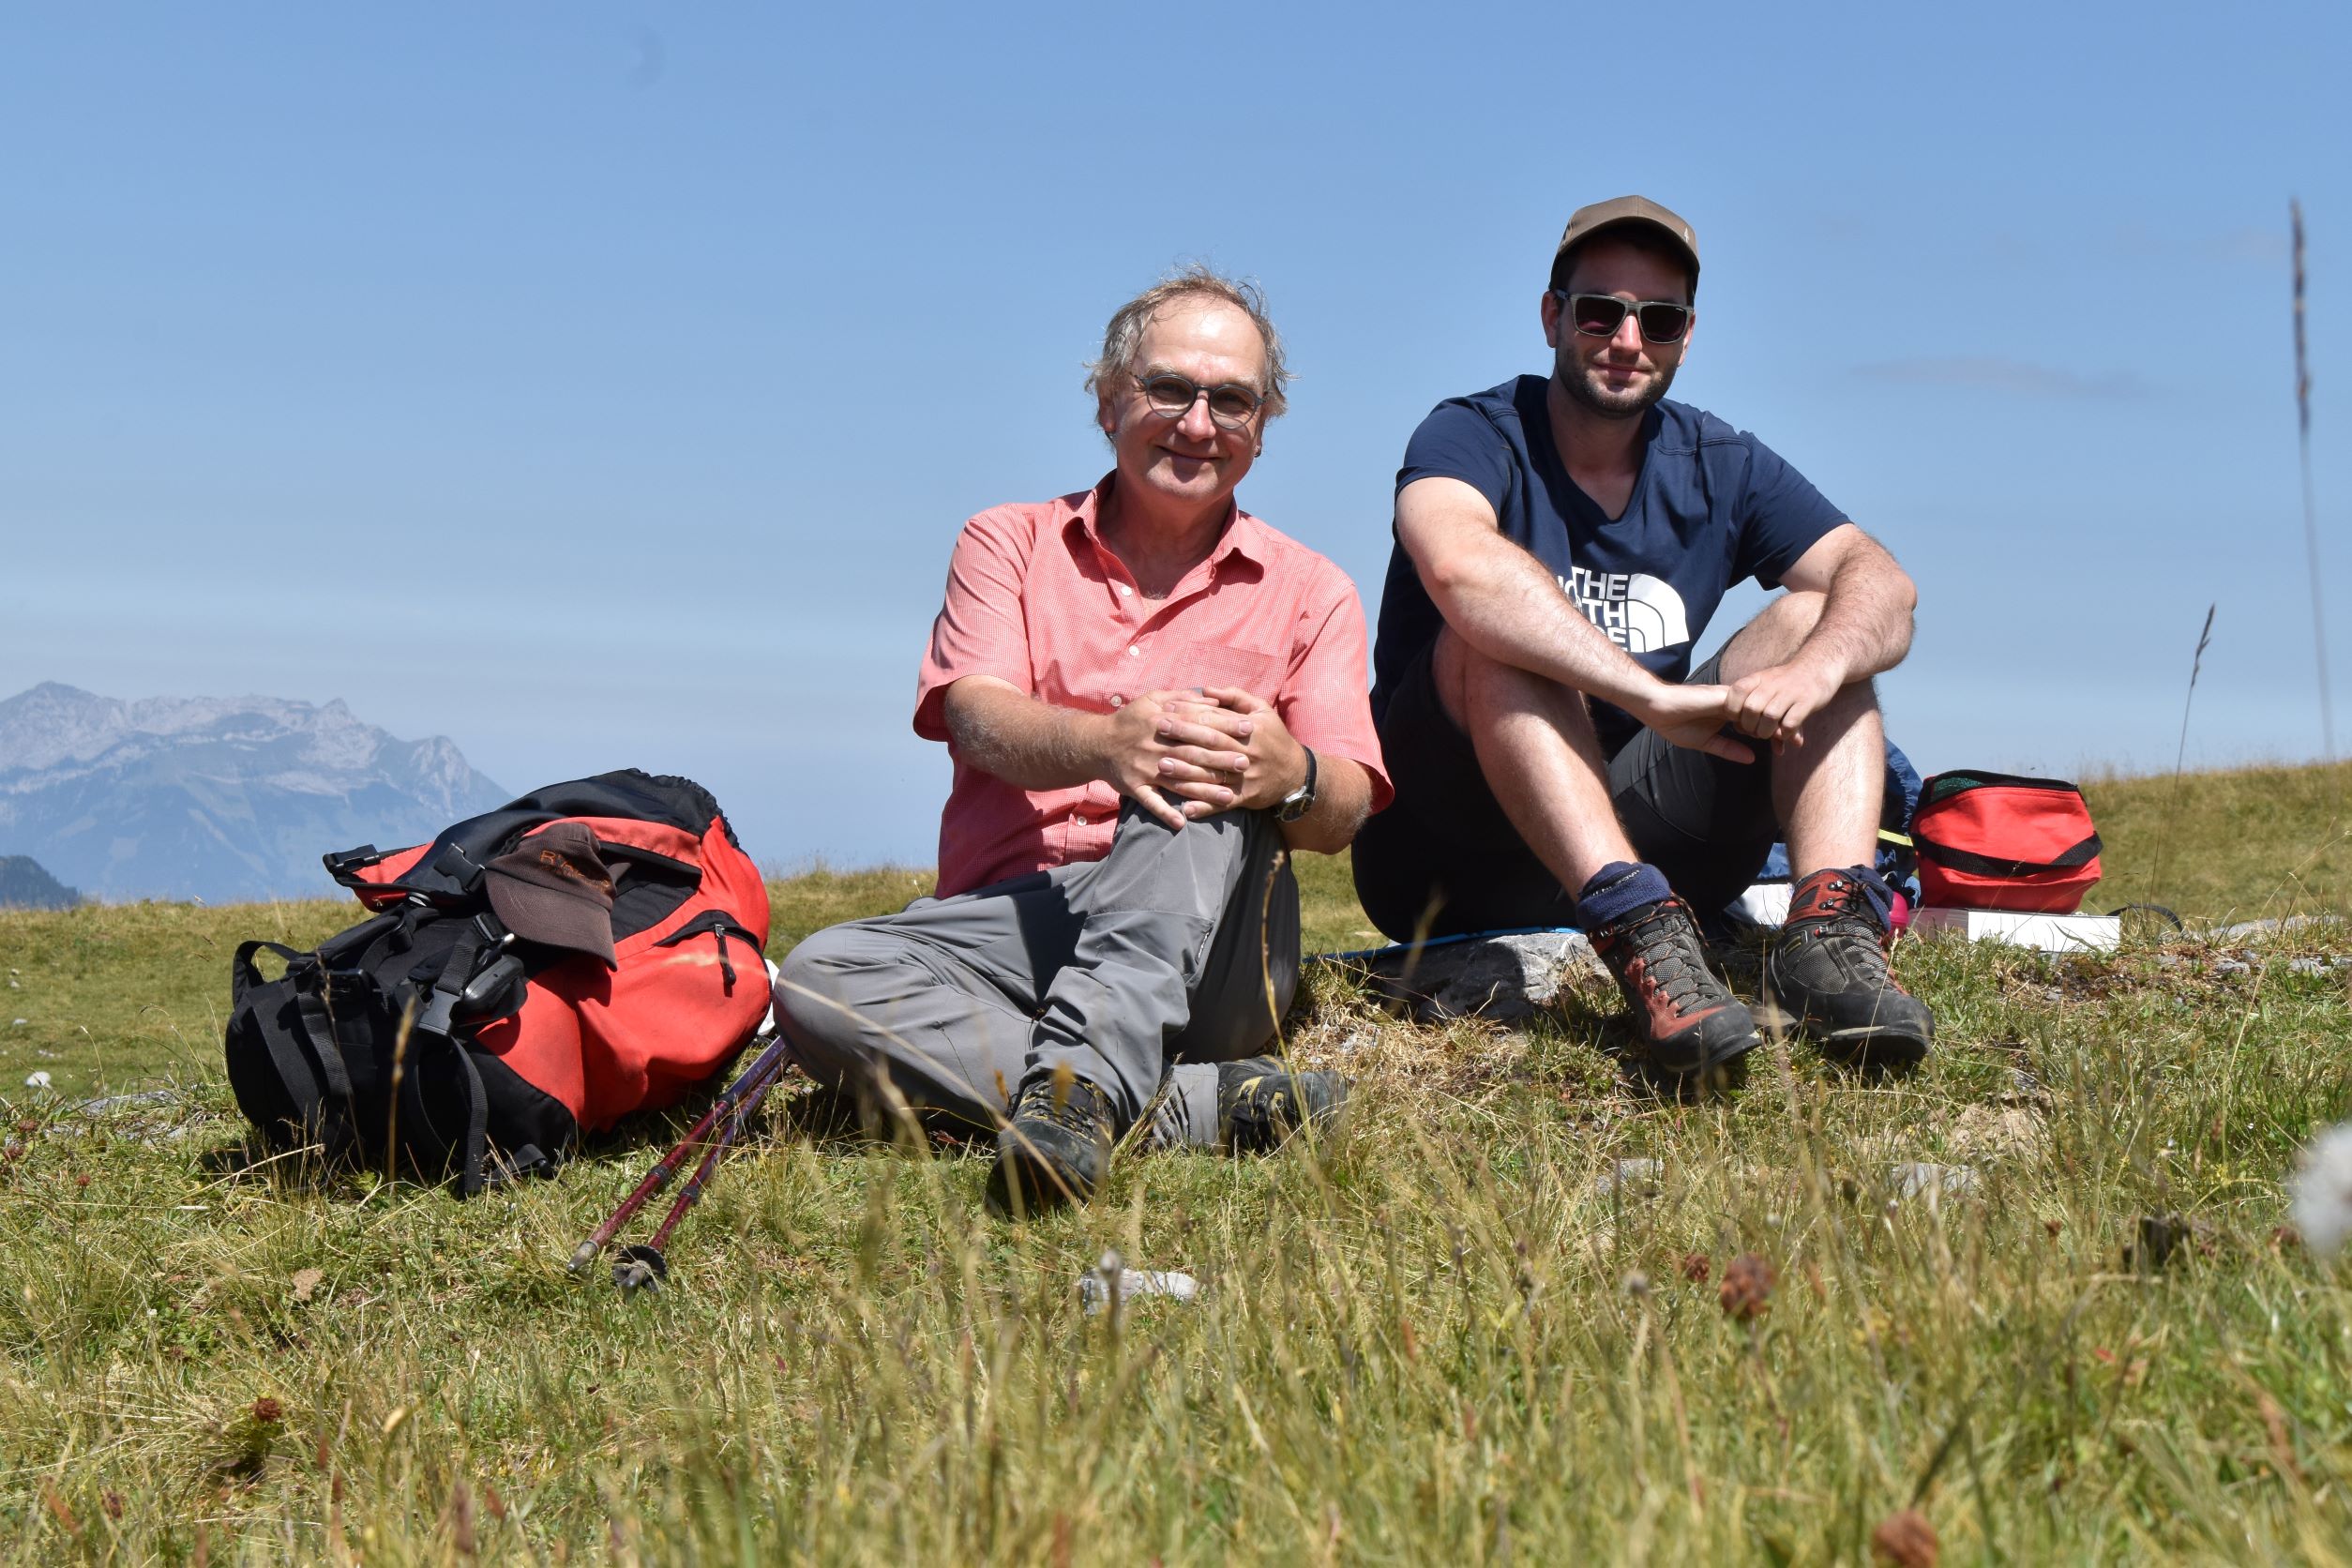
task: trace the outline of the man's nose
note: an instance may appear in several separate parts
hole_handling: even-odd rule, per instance
[[[1179,420],[1179,429],[1189,438],[1199,441],[1213,441],[1219,431],[1210,415],[1208,405],[1208,392],[1204,389],[1197,394]]]
[[[1611,347],[1639,354],[1644,341],[1640,331],[1637,309],[1628,309],[1617,330],[1611,336]]]

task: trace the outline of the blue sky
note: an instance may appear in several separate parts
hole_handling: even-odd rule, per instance
[[[1082,489],[1108,461],[1078,384],[1108,311],[1174,264],[1200,258],[1263,282],[1300,377],[1243,502],[1379,591],[1396,457],[1430,404],[1545,364],[1534,304],[1560,225],[1580,202],[1643,190],[1693,219],[1708,261],[1698,335],[1675,393],[1756,432],[1896,551],[1923,588],[1916,652],[1883,686],[1894,733],[1923,767],[2168,768],[2199,622],[2220,605],[2189,734],[2192,763],[2315,756],[2320,745],[2291,391],[2285,209],[2299,195],[2310,225],[2315,466],[2343,748],[2352,749],[2352,28],[2342,7],[1423,7],[1267,8],[258,7],[15,8],[0,35],[0,697],[49,678],[119,696],[254,692],[349,704],[401,737],[443,732],[511,789],[626,763],[701,777],[768,863],[929,861],[946,761],[907,729],[914,670],[960,520],[987,505]],[[1707,647],[1759,601],[1727,604]]]

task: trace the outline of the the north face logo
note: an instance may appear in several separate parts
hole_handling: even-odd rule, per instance
[[[1560,583],[1585,616],[1627,652],[1636,654],[1658,652],[1689,642],[1690,637],[1684,603],[1670,583],[1646,573],[1600,573],[1574,566],[1571,577]]]

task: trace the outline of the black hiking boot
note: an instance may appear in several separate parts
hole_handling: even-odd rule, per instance
[[[1856,879],[1842,869],[1823,869],[1807,875],[1793,887],[1788,919],[1772,943],[1765,964],[1766,994],[1795,1026],[1834,1058],[1855,1064],[1899,1067],[1916,1063],[1927,1053],[1933,1039],[1933,1014],[1892,980],[1885,952],[1892,936]]]
[[[1016,1102],[1008,1126],[998,1135],[998,1155],[987,1184],[987,1208],[997,1218],[1021,1219],[1091,1199],[1102,1178],[1115,1135],[1108,1100],[1093,1085],[1063,1074],[1058,1078],[1040,1078],[1025,1083]]]
[[[1594,950],[1617,979],[1652,1065],[1673,1075],[1713,1074],[1759,1044],[1755,1022],[1747,1008],[1727,990],[1708,965],[1703,942],[1689,907],[1679,897],[1666,897],[1588,932]]]
[[[1291,1072],[1274,1057],[1257,1057],[1219,1064],[1217,1093],[1220,1144],[1234,1153],[1268,1153],[1277,1148],[1303,1124],[1327,1131],[1337,1120],[1349,1090],[1348,1080],[1335,1073],[1318,1071]]]

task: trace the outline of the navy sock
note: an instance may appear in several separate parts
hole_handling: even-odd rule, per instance
[[[1606,866],[1590,880],[1575,897],[1579,922],[1588,929],[1621,919],[1644,905],[1657,902],[1671,897],[1671,889],[1662,872],[1647,863],[1615,862]]]
[[[1882,930],[1891,930],[1894,890],[1873,867],[1856,866],[1843,868],[1839,872],[1852,881],[1863,893]]]

